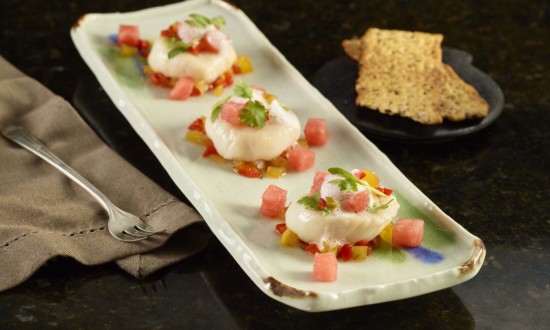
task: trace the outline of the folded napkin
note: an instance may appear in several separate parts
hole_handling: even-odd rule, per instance
[[[142,218],[147,223],[166,232],[138,242],[129,243],[118,241],[109,234],[107,227],[107,214],[93,197],[71,180],[43,160],[0,135],[0,291],[13,287],[27,279],[47,261],[57,256],[71,257],[85,265],[95,265],[114,261],[123,269],[137,278],[142,278],[163,267],[172,264],[196,253],[206,246],[210,234],[199,226],[189,226],[202,220],[195,210],[176,199],[138,171],[103,143],[79,116],[69,103],[54,94],[35,80],[26,76],[0,56],[0,129],[13,124],[21,125],[36,135],[57,155],[99,189],[119,207]]]

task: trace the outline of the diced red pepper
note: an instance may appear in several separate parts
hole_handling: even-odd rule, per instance
[[[320,251],[316,243],[310,243],[303,249],[307,252],[313,255],[317,254],[315,253],[320,253]]]
[[[161,31],[161,36],[164,37],[168,38],[172,38],[177,36],[177,31],[174,25],[170,25],[167,29]]]
[[[280,223],[276,225],[275,228],[278,233],[282,235],[287,228],[286,224],[284,223]]]
[[[202,117],[200,117],[195,120],[188,126],[188,130],[190,130],[202,132],[204,133],[205,132],[204,123],[204,118]]]
[[[161,73],[152,73],[147,76],[152,84],[157,86],[164,87],[170,87],[171,85],[171,79],[163,74]]]
[[[350,244],[346,243],[340,248],[339,253],[340,258],[344,261],[347,261],[351,259],[353,255],[352,251],[352,247]]]
[[[212,53],[216,54],[220,51],[210,42],[210,40],[208,37],[208,35],[206,35],[200,39],[199,44],[199,50],[202,52]]]
[[[383,193],[388,196],[390,196],[393,192],[393,190],[388,188],[382,187],[376,187],[377,190]]]
[[[366,240],[361,240],[353,244],[356,246],[365,246],[369,245],[369,242]]]
[[[202,155],[205,158],[211,155],[219,155],[213,143],[211,142],[209,142],[206,147]]]
[[[250,163],[243,163],[238,165],[236,169],[237,173],[243,176],[253,178],[258,178],[262,177],[262,173],[261,169]]]

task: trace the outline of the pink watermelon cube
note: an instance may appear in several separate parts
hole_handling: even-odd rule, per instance
[[[296,146],[290,149],[288,153],[288,158],[289,166],[293,169],[297,171],[304,171],[314,166],[315,160],[315,154],[309,149],[300,145],[296,145]]]
[[[260,209],[260,213],[265,216],[272,218],[278,217],[284,209],[286,205],[287,191],[275,185],[270,184],[264,192],[262,196],[262,203]]]
[[[239,125],[243,123],[240,119],[240,115],[241,111],[246,105],[246,103],[241,103],[230,101],[223,104],[220,116],[222,119],[234,125]]]
[[[317,253],[314,255],[313,268],[313,276],[314,280],[324,282],[331,282],[337,280],[337,272],[338,266],[337,261],[336,254],[331,252],[324,253]]]
[[[193,90],[195,82],[192,77],[184,76],[179,78],[173,88],[170,90],[169,95],[170,98],[176,100],[186,100],[191,94]]]
[[[360,192],[354,193],[344,193],[341,204],[342,208],[346,211],[353,212],[360,212],[365,210],[369,204],[370,200],[370,196],[369,191],[365,190]]]
[[[329,134],[327,128],[325,119],[316,118],[312,118],[307,121],[304,131],[305,138],[310,146],[322,146],[327,143],[329,138]]]
[[[139,32],[139,27],[135,25],[120,25],[119,28],[117,42],[118,45],[126,45],[134,47],[138,47],[140,43]]]
[[[415,247],[419,246],[422,242],[424,233],[424,221],[420,219],[413,219],[406,218],[397,220],[393,225],[392,230],[392,245],[400,247]]]
[[[319,171],[315,173],[313,181],[313,184],[311,188],[310,193],[314,193],[320,191],[322,184],[325,178],[329,173],[325,171]]]

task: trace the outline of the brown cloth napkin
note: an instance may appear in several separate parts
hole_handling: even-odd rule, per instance
[[[121,242],[112,237],[107,229],[107,214],[91,195],[46,162],[0,135],[0,291],[13,287],[27,279],[47,261],[57,256],[71,257],[85,265],[95,265],[114,261],[127,272],[138,278],[142,278],[163,267],[172,264],[196,253],[205,247],[210,235],[199,227],[189,225],[203,221],[196,211],[169,194],[125,161],[101,141],[79,116],[69,103],[54,94],[35,80],[26,76],[0,56],[0,129],[12,124],[21,125],[33,133],[64,161],[92,183],[119,207],[142,218],[147,223],[166,232],[138,242],[131,243]]]

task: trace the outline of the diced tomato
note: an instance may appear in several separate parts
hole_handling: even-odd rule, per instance
[[[206,158],[212,155],[219,155],[213,143],[210,141],[206,146],[206,147],[202,155],[205,159]]]
[[[410,219],[406,218],[397,220],[393,225],[392,236],[392,245],[400,247],[415,247],[420,245],[422,241],[424,233],[424,221],[420,219]]]
[[[231,86],[233,83],[233,72],[229,70],[223,74],[224,78],[224,84],[227,88],[227,86]]]
[[[296,145],[296,146],[290,149],[288,153],[288,158],[289,164],[291,168],[297,171],[304,171],[314,166],[315,160],[315,154],[309,149],[300,145]]]
[[[307,141],[309,146],[322,146],[327,143],[329,138],[329,134],[327,128],[325,119],[314,118],[308,120],[305,127],[304,132],[305,137]]]
[[[342,200],[341,205],[344,210],[351,212],[360,212],[365,210],[369,203],[370,199],[369,191],[365,190],[357,193],[344,193]]]
[[[220,50],[214,45],[211,36],[210,38],[208,33],[207,33],[200,39],[199,44],[199,48],[201,52],[212,53],[217,54]]]
[[[350,244],[346,243],[340,248],[339,253],[340,258],[344,261],[347,261],[351,259],[353,255],[352,252],[352,247]]]
[[[189,46],[188,51],[195,55],[199,54],[200,52],[200,43],[195,43],[190,47]]]
[[[313,277],[316,281],[327,282],[331,282],[336,280],[337,276],[337,267],[338,269],[337,259],[335,253],[329,252],[323,253],[318,253],[314,255],[313,268]]]
[[[136,47],[140,44],[139,31],[139,27],[134,25],[120,25],[119,28],[118,34],[117,43],[119,46],[124,44],[129,46]]]
[[[319,171],[315,173],[313,181],[313,184],[311,188],[310,193],[314,193],[318,191],[320,191],[322,184],[326,176],[330,174],[329,173],[325,171]]]
[[[285,223],[280,223],[275,226],[275,230],[280,234],[282,235],[284,232],[285,230],[286,232],[287,227]]]
[[[354,242],[354,246],[366,246],[370,243],[366,240],[361,240],[355,243]]]
[[[161,73],[152,73],[148,75],[148,77],[150,81],[153,85],[164,87],[170,87],[171,85],[171,78],[168,77]]]
[[[223,103],[222,109],[220,115],[221,119],[222,119],[234,125],[238,125],[242,124],[240,117],[241,110],[246,107],[246,103],[241,103],[230,101],[229,101],[224,104]]]
[[[393,190],[388,188],[380,187],[376,187],[377,190],[383,193],[388,196],[390,196],[393,192]]]
[[[306,246],[305,246],[304,250],[309,253],[313,255],[317,254],[315,253],[320,253],[320,251],[316,243],[311,243]]]
[[[161,36],[164,37],[168,38],[172,38],[177,36],[177,31],[175,25],[171,25],[166,29],[161,31]]]
[[[260,213],[265,216],[273,218],[277,217],[282,211],[285,208],[287,195],[287,191],[275,185],[271,184],[267,188],[262,195],[262,203],[260,209]]]
[[[188,130],[192,130],[201,132],[205,132],[204,125],[204,117],[200,117],[195,120],[188,126]]]
[[[232,65],[232,69],[233,73],[238,75],[239,74],[241,73],[241,70],[239,66],[236,63]]]
[[[176,100],[186,100],[191,94],[193,90],[195,84],[194,79],[188,76],[184,76],[179,78],[174,86],[169,93],[169,98]]]
[[[236,172],[241,175],[246,177],[253,178],[259,178],[263,176],[262,170],[258,168],[258,167],[251,163],[246,163],[246,162],[238,165],[235,169]]]

